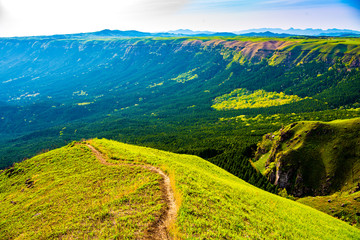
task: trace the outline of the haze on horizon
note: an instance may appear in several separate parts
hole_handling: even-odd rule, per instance
[[[120,0],[51,0],[0,0],[0,37],[61,34],[66,33],[88,32],[106,29],[133,30],[156,32],[183,29],[218,31],[237,31],[256,28],[317,28],[325,29],[334,28],[360,30],[360,2],[356,0],[230,0],[135,0],[128,1]]]

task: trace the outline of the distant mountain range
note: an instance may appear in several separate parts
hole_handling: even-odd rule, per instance
[[[260,28],[258,29],[252,29],[234,32],[235,33],[239,35],[247,34],[252,33],[260,33],[269,32],[279,34],[299,35],[316,36],[337,36],[352,35],[356,35],[360,34],[360,31],[345,29],[337,29],[335,28],[326,30],[320,29],[314,29],[310,28],[306,29],[297,29],[291,28],[286,30],[278,28]]]
[[[231,32],[222,32],[200,31],[195,31],[188,29],[182,29],[165,32],[159,32],[155,33],[132,30],[123,31],[119,30],[111,30],[107,29],[95,32],[70,34],[64,34],[49,36],[34,36],[34,38],[49,39],[80,39],[87,38],[85,39],[98,38],[123,38],[146,37],[170,37],[193,36],[225,36],[229,37],[234,36],[263,37],[279,37],[302,36],[325,37],[325,36],[336,37],[360,37],[360,31],[344,29],[330,29],[326,30],[309,28],[307,29],[297,29],[291,28],[286,30],[278,28],[260,28],[258,29],[253,29]],[[20,38],[27,38],[25,37],[17,37]]]
[[[67,34],[61,34],[49,36],[35,36],[32,38],[51,39],[89,39],[94,38],[92,39],[99,38],[124,38],[145,37],[167,37],[176,36],[174,35],[175,34],[163,32],[165,33],[156,33],[144,32],[133,30],[128,30],[126,31],[116,30],[105,29],[100,31],[94,32],[83,33]],[[20,39],[27,38],[29,37],[18,37]]]
[[[325,30],[321,29],[314,29],[310,28],[306,29],[297,29],[291,28],[286,30],[278,28],[260,28],[258,29],[251,29],[227,33],[204,31],[194,31],[187,29],[181,29],[174,31],[169,31],[169,33],[180,35],[214,35],[231,34],[235,35],[256,36],[274,36],[278,37],[299,36],[355,36],[360,34],[360,31],[345,29],[335,29],[337,28]]]

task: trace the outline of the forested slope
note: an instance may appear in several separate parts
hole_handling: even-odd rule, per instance
[[[265,189],[274,190],[251,166],[248,160],[254,152],[255,145],[262,135],[275,130],[285,124],[301,120],[335,120],[360,116],[356,110],[359,106],[359,40],[350,38],[337,39],[307,38],[278,38],[211,37],[197,38],[120,38],[84,39],[31,37],[0,39],[0,104],[1,164],[2,168],[45,149],[59,147],[75,139],[98,137],[104,137],[181,153],[188,153],[200,156]],[[225,111],[213,108],[217,99],[238,91],[243,88],[247,95],[231,96],[236,108],[226,106]],[[283,104],[263,104],[253,105],[250,101],[257,101],[261,96],[263,103],[278,102]],[[249,102],[242,106],[244,99]]]

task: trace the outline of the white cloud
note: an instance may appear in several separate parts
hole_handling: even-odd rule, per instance
[[[29,35],[48,34],[72,32],[100,30],[104,28],[110,28],[127,29],[136,23],[140,23],[146,21],[150,18],[157,18],[168,15],[175,14],[187,4],[189,0],[98,0],[3,0],[3,6],[7,13],[6,17],[2,23],[0,32],[3,36],[10,35]]]
[[[297,28],[314,27],[330,28],[334,27],[360,29],[355,15],[345,4],[334,5],[334,0],[328,0],[329,4],[324,6],[324,0],[320,0],[315,3],[322,3],[321,7],[292,7],[284,9],[280,7],[290,3],[300,5],[311,0],[198,0],[83,0],[0,0],[0,13],[3,17],[0,21],[0,36],[8,36],[53,34],[96,31],[107,28],[112,29],[150,31],[163,31],[181,28],[188,28],[196,30],[231,31],[241,30],[246,28],[269,27],[279,27],[284,28],[293,27]],[[268,5],[281,6],[271,8],[263,7]]]

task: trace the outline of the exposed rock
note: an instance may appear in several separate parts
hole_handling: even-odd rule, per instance
[[[360,191],[360,184],[359,182],[354,190],[354,192],[356,192]]]
[[[25,185],[29,188],[33,188],[34,186],[34,181],[30,180],[32,179],[30,178],[25,181]]]
[[[21,173],[24,172],[23,169],[20,169],[15,167],[11,167],[9,168],[5,170],[4,169],[4,174],[8,176],[9,178],[13,176]]]

